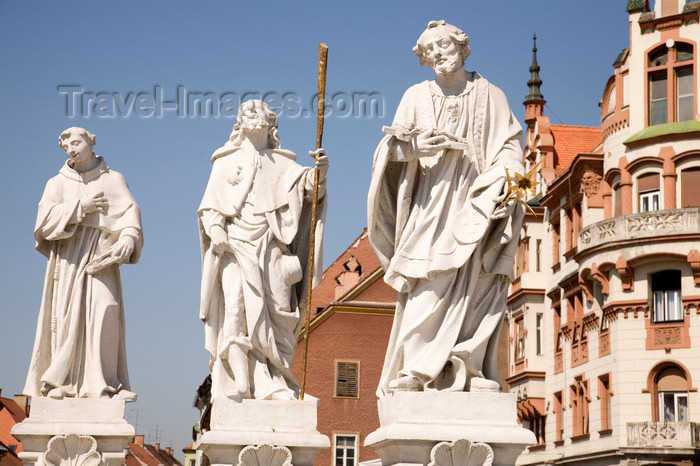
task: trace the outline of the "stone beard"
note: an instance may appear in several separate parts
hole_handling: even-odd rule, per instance
[[[57,176],[49,180],[40,202],[35,231],[38,250],[48,258],[48,262],[34,348],[24,393],[34,397],[49,396],[53,398],[72,397],[110,397],[116,394],[132,402],[136,395],[131,393],[126,360],[125,323],[121,284],[118,265],[122,261],[110,262],[110,252],[117,241],[132,240],[133,249],[124,262],[137,263],[140,254],[143,238],[139,209],[130,192],[123,176],[106,165],[103,159],[93,155],[95,167],[79,172],[66,163]],[[85,212],[80,198],[95,194],[106,202],[102,211]]]
[[[260,149],[246,142],[250,131],[268,131],[268,125],[247,121],[244,109],[228,143],[213,154],[211,176],[198,212],[203,259],[200,319],[205,321],[205,345],[211,356],[212,398],[296,399],[299,387],[291,371],[305,303],[311,218],[311,190],[313,186],[314,170],[297,164],[293,153],[278,148],[274,114],[260,102],[255,109],[259,114],[271,118],[275,136]],[[325,190],[322,184],[316,238],[316,280],[320,280],[321,241],[325,214]],[[226,250],[222,253],[215,252],[213,244],[217,228],[225,235]]]
[[[438,78],[445,74],[462,79],[458,93],[450,94],[438,83],[425,81],[409,88],[400,102],[390,132],[380,143],[376,151],[368,203],[368,226],[371,244],[385,272],[385,281],[398,292],[396,313],[378,390],[380,398],[395,390],[498,391],[496,367],[497,345],[506,305],[507,288],[513,276],[513,259],[517,246],[523,214],[521,206],[510,206],[507,215],[498,214],[506,180],[506,171],[523,173],[521,130],[502,92],[479,75],[454,65],[457,54],[448,27],[467,37],[453,26],[432,22],[424,35],[431,34],[430,41],[436,41],[440,50],[429,54]],[[450,145],[436,150],[421,145],[420,137],[430,137],[433,145]]]

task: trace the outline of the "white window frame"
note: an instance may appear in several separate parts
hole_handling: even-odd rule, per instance
[[[685,422],[689,421],[688,406],[688,396],[687,392],[663,391],[658,392],[659,402],[658,404],[659,408],[659,420],[662,422]],[[667,419],[666,414],[666,408],[665,397],[673,395],[673,401],[672,410],[673,419]],[[679,416],[681,409],[680,400],[685,399],[684,414],[685,414],[684,418],[680,417]]]
[[[341,466],[358,466],[359,449],[358,446],[359,438],[359,434],[343,433],[333,433],[333,449],[332,466],[336,466],[339,458],[342,462]],[[338,446],[338,437],[352,438],[354,443],[350,446]],[[354,452],[352,460],[348,459],[347,452],[351,450]],[[342,449],[340,458],[338,457],[339,449]]]
[[[660,190],[655,190],[644,192],[639,194],[639,212],[649,212],[659,210],[660,198]]]

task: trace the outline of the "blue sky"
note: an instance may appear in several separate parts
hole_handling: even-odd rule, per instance
[[[430,19],[444,19],[462,28],[470,37],[471,54],[466,69],[478,71],[503,90],[520,122],[523,118],[533,31],[537,34],[546,115],[555,123],[599,125],[598,103],[618,52],[628,45],[629,29],[625,0],[586,2],[553,0],[354,2],[131,1],[109,2],[79,1],[0,1],[0,155],[3,165],[0,185],[2,229],[0,235],[0,387],[6,397],[22,390],[31,353],[46,261],[34,248],[33,230],[37,204],[47,180],[56,174],[66,158],[56,141],[63,128],[82,125],[97,135],[95,152],[104,156],[109,166],[124,174],[142,211],[146,243],[139,264],[122,267],[127,323],[127,345],[132,388],[139,394],[139,402],[127,406],[127,416],[150,441],[170,445],[178,452],[191,441],[190,432],[198,414],[192,407],[195,390],[207,373],[207,355],[203,346],[203,325],[198,320],[200,260],[196,213],[210,170],[209,155],[226,141],[234,121],[225,110],[217,116],[182,116],[170,103],[156,116],[148,97],[174,100],[178,92],[211,93],[219,99],[251,93],[298,96],[301,102],[290,107],[308,107],[316,88],[318,42],[329,44],[327,93],[336,96],[336,113],[327,117],[324,145],[330,159],[329,196],[324,262],[326,266],[348,246],[366,224],[366,194],[369,185],[373,152],[406,87],[431,77],[431,69],[420,67],[411,49]],[[293,115],[287,107],[279,119],[282,146],[297,153],[302,164],[312,163],[306,152],[315,144],[315,118]],[[86,93],[108,93],[116,97],[97,108],[91,103],[67,116],[67,95],[59,85]],[[347,116],[352,93],[381,95],[380,115]]]

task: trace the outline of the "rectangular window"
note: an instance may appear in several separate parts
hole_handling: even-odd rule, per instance
[[[553,254],[553,264],[555,265],[559,264],[560,260],[560,222],[552,223],[552,232]]]
[[[536,243],[536,271],[539,272],[541,271],[541,250],[542,240],[537,238]]]
[[[358,382],[359,378],[359,362],[343,361],[336,361],[336,376],[335,395],[336,397],[359,398]]]
[[[663,414],[663,420],[666,422],[688,422],[688,403],[687,392],[659,392],[659,405],[660,409]]]
[[[353,466],[357,465],[357,435],[347,434],[341,435],[334,435],[335,466]]]
[[[611,400],[610,381],[609,374],[604,374],[599,377],[598,382],[598,397],[600,401],[601,431],[604,431],[612,429],[611,413]]]
[[[553,401],[553,410],[555,414],[555,429],[556,441],[563,441],[563,401],[562,392],[560,391],[555,393],[554,392]]]
[[[536,355],[543,355],[543,350],[542,346],[543,342],[543,313],[537,313],[536,316]]]
[[[670,322],[683,320],[683,306],[681,296],[681,273],[677,270],[668,270],[652,274],[651,278],[653,314],[654,322]]]
[[[667,76],[665,70],[659,73],[654,73],[649,76],[649,94],[650,98],[649,103],[649,120],[650,125],[654,125],[663,124],[668,122],[668,103]]]
[[[535,435],[537,441],[537,445],[544,445],[546,442],[545,438],[545,434],[546,416],[541,416],[528,420],[529,428]]]
[[[524,359],[525,355],[525,344],[524,319],[522,317],[515,322],[515,329],[516,333],[515,338],[515,354],[514,360],[517,361]]]
[[[693,72],[692,68],[688,68],[677,71],[676,75],[677,81],[677,121],[684,121],[693,120],[695,116],[694,107],[693,78]]]

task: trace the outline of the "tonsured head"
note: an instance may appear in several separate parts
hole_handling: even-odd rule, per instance
[[[79,127],[72,127],[63,131],[59,137],[59,146],[64,149],[69,159],[69,163],[72,167],[76,163],[81,163],[88,159],[92,154],[96,139],[94,134],[83,128]]]

